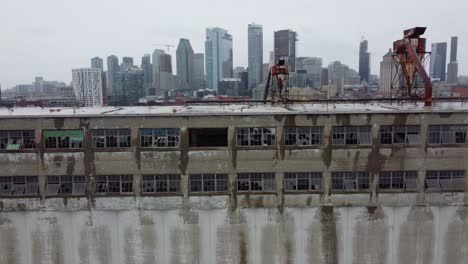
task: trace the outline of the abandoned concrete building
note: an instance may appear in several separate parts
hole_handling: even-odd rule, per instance
[[[256,104],[233,104],[113,108],[26,108],[0,109],[0,263],[122,263],[357,263],[468,263],[468,202],[466,174],[468,167],[468,102],[435,102],[433,107],[425,107],[420,103],[399,103],[313,104],[272,105]]]

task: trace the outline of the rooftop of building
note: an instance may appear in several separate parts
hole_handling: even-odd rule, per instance
[[[0,108],[0,118],[56,117],[84,117],[107,116],[117,117],[146,116],[202,116],[206,115],[215,116],[238,115],[292,115],[305,114],[312,115],[316,114],[320,115],[335,114],[387,114],[410,113],[468,113],[468,102],[439,102],[435,101],[431,107],[425,107],[423,102],[366,102],[344,103],[330,102],[308,103],[280,104],[265,104],[260,102],[226,103],[228,102],[212,103],[196,103],[184,105],[162,106],[107,107],[32,107]]]

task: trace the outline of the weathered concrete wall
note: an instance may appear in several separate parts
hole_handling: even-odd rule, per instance
[[[468,170],[468,149],[466,145],[450,146],[429,146],[426,142],[428,124],[468,124],[467,114],[450,114],[427,113],[423,114],[368,114],[349,115],[202,116],[180,117],[125,117],[9,119],[0,120],[0,129],[35,129],[38,141],[38,150],[19,152],[0,152],[0,176],[38,175],[41,195],[36,198],[0,199],[0,263],[205,263],[464,263],[468,263],[468,188],[458,192],[428,192],[423,186],[425,170]],[[86,196],[78,198],[46,198],[44,193],[46,175],[85,175],[88,182]],[[139,149],[138,128],[181,127],[181,147],[173,150],[143,150]],[[228,173],[230,182],[230,195],[203,196],[189,194],[188,189],[188,174],[202,172]],[[77,151],[49,151],[44,149],[40,140],[43,129],[78,129],[85,130],[85,149]],[[101,174],[134,174],[134,195],[123,197],[95,197],[92,191],[94,177]],[[181,194],[169,197],[141,196],[141,174],[176,173],[182,176]],[[418,192],[380,192],[377,187],[378,173],[382,170],[418,170],[420,187]],[[132,128],[132,147],[127,149],[92,151],[90,130],[97,128]],[[330,185],[331,171],[371,171],[372,186],[367,193],[332,193]],[[331,131],[333,125],[372,125],[373,146],[341,147],[331,145]],[[421,144],[413,146],[379,146],[379,125],[411,125],[421,125]],[[235,187],[238,172],[276,172],[277,190],[271,194],[237,194]],[[286,194],[283,189],[283,173],[315,171],[324,172],[324,190],[320,193]],[[257,148],[239,148],[235,142],[235,128],[242,126],[277,127],[277,146]],[[189,148],[187,130],[191,127],[228,127],[228,148]],[[284,126],[324,126],[324,145],[317,147],[284,147]]]
[[[225,196],[210,197],[190,197],[190,209],[184,208],[182,197],[110,198],[97,198],[96,207],[86,211],[87,199],[49,199],[45,202],[27,199],[20,201],[2,201],[3,210],[0,214],[0,263],[10,264],[29,263],[110,263],[114,264],[149,263],[354,263],[418,263],[422,264],[439,263],[468,263],[468,207],[452,205],[442,206],[422,206],[418,205],[402,207],[388,206],[290,206],[281,211],[277,208],[264,206],[269,200],[264,196],[261,203],[256,196],[256,204],[234,210],[228,209],[229,197]],[[12,203],[24,205],[9,212]],[[295,201],[309,199],[305,197],[289,197]]]

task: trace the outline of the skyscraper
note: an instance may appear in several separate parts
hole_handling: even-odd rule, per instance
[[[103,64],[103,60],[99,57],[95,57],[91,59],[91,68],[97,69],[101,69],[99,70],[104,71]]]
[[[444,43],[433,43],[432,45],[430,67],[430,74],[431,78],[438,79],[441,81],[445,81],[446,79],[446,61],[447,47],[447,43],[443,42]]]
[[[142,58],[141,67],[143,71],[144,79],[144,95],[146,96],[150,95],[150,89],[152,88],[153,82],[153,74],[151,60],[151,55],[149,54],[145,54]]]
[[[170,54],[164,54],[159,56],[159,86],[157,90],[157,94],[162,95],[166,92],[171,90],[174,88],[173,86],[172,65],[172,58]]]
[[[322,83],[321,79],[322,77],[322,60],[321,58],[313,57],[298,57],[296,60],[296,71],[299,70],[306,70],[306,86],[314,88],[320,88]]]
[[[80,69],[72,69],[72,75],[73,85],[77,101],[84,106],[103,106],[102,85],[102,72],[100,69],[88,68],[82,68]]]
[[[129,106],[136,105],[140,98],[144,96],[144,74],[143,70],[137,67],[131,67],[124,71],[118,72],[115,84],[116,89],[115,94],[112,98],[110,104],[116,106]]]
[[[194,52],[190,43],[189,39],[180,39],[176,52],[177,71],[177,75],[181,82],[182,89],[188,89],[193,90],[195,86],[194,73]]]
[[[448,65],[447,82],[450,83],[454,84],[458,82],[458,70],[457,53],[458,37],[452,37],[451,40],[450,59],[450,61]]]
[[[152,61],[153,67],[152,65],[153,71],[153,86],[150,92],[150,95],[154,95],[156,94],[156,90],[159,89],[159,64],[160,56],[164,54],[165,54],[164,50],[156,49],[153,52],[152,57]]]
[[[205,54],[206,74],[206,79],[208,87],[218,92],[218,82],[225,78],[233,78],[233,61],[232,36],[225,29],[215,27],[215,28],[206,28]]]
[[[457,61],[457,51],[458,41],[458,37],[455,36],[451,38],[451,43],[450,58],[450,62],[454,62]]]
[[[262,26],[253,23],[248,25],[248,88],[251,89],[261,83],[263,79],[263,32]]]
[[[389,51],[383,56],[383,60],[380,64],[380,93],[386,97],[387,97],[391,96],[392,76],[397,69],[396,69],[393,62],[393,53],[391,49],[389,49]],[[392,72],[392,68],[394,68],[393,70]]]
[[[296,54],[296,49],[297,33],[293,31],[288,29],[289,30],[283,30],[274,32],[274,53],[275,59],[274,64],[276,64],[280,59],[284,59],[288,68],[290,72],[295,72]]]
[[[122,60],[121,71],[125,71],[129,69],[130,67],[134,66],[133,58],[131,57],[123,57]]]
[[[204,65],[205,67],[204,54],[202,53],[195,53],[194,56],[194,90],[203,89],[205,88],[205,74]]]
[[[115,88],[115,81],[117,77],[117,73],[120,71],[119,66],[119,61],[118,57],[114,55],[111,55],[107,57],[107,96],[113,96]]]
[[[335,61],[331,63],[330,63],[328,67],[328,73],[329,79],[332,83],[331,84],[337,89],[333,92],[337,95],[341,95],[343,93],[345,81],[345,71],[347,66],[343,65],[340,61]]]
[[[368,51],[368,41],[364,39],[360,42],[359,55],[359,74],[361,83],[364,82],[369,82],[371,69],[370,71],[370,54]]]

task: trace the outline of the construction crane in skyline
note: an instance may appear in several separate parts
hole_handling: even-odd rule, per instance
[[[159,47],[163,46],[166,47],[167,51],[167,53],[170,53],[170,48],[175,48],[175,45],[169,44],[153,44],[153,46],[161,46]]]

